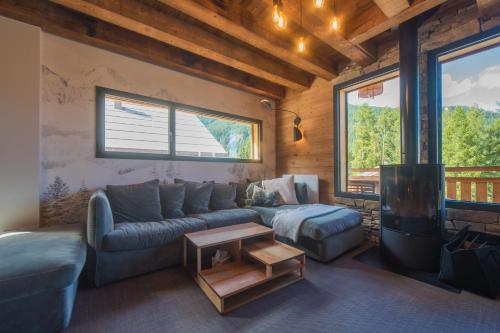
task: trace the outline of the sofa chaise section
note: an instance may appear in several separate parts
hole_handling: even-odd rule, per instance
[[[77,288],[79,276],[85,263],[86,247],[82,225],[65,225],[55,227],[43,228],[30,232],[23,232],[4,234],[0,239],[0,332],[57,332],[68,326],[71,316]]]
[[[87,230],[89,250],[87,261],[89,279],[92,284],[99,286],[115,281],[153,271],[180,264],[182,259],[182,236],[186,233],[208,229],[206,222],[197,218],[189,217],[150,222],[128,222],[114,223],[111,207],[106,194],[103,190],[97,190],[90,199],[88,209]]]
[[[339,256],[349,250],[359,245],[363,242],[363,235],[361,223],[362,218],[360,213],[352,209],[344,208],[329,214],[305,220],[302,225],[297,243],[285,238],[277,236],[279,240],[304,250],[307,256],[319,261],[326,262],[331,260]],[[302,205],[284,205],[277,207],[263,207],[253,206],[250,208],[259,213],[263,224],[272,228],[272,219],[278,210],[289,209],[296,209]]]

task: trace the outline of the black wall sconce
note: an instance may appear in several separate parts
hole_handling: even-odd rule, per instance
[[[287,112],[291,113],[295,115],[293,131],[293,137],[294,141],[299,141],[303,139],[303,134],[300,128],[299,127],[301,123],[301,119],[299,115],[295,112],[286,109],[274,108],[272,103],[270,100],[266,99],[262,99],[260,102],[265,109],[271,111],[280,111]]]

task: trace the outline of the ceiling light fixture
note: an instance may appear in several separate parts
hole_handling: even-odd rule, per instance
[[[286,17],[283,12],[283,4],[282,0],[273,0],[273,10],[272,17],[273,21],[275,24],[276,29],[280,30],[284,30],[285,29],[287,25],[287,21]]]
[[[304,30],[302,24],[302,0],[300,0],[300,26],[301,34],[303,34],[299,37],[297,45],[297,51],[300,53],[305,53],[306,49],[305,42],[304,34]]]
[[[323,6],[324,2],[324,0],[313,0],[314,7],[319,9],[320,8]]]
[[[335,5],[335,1],[333,0],[332,0],[333,10],[333,16],[330,22],[330,28],[335,31],[339,30],[340,28],[340,21],[336,15]]]

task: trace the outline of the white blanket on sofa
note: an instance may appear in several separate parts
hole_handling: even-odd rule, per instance
[[[272,218],[271,222],[273,229],[278,236],[282,236],[297,242],[302,224],[308,219],[325,215],[336,211],[343,208],[343,207],[325,205],[321,204],[312,204],[308,205],[304,205],[297,208],[286,209],[278,210],[275,216]]]

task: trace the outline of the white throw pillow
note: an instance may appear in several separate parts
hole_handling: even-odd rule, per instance
[[[293,176],[285,176],[285,177],[268,180],[263,180],[262,183],[263,187],[266,192],[272,192],[276,191],[280,194],[283,204],[290,204],[294,205],[299,204],[296,195],[295,191],[294,178]]]

